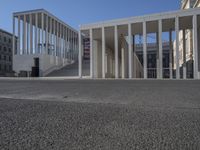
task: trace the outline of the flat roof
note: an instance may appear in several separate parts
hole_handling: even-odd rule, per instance
[[[187,16],[196,15],[200,14],[200,8],[192,8],[190,9],[180,10],[174,11],[170,11],[166,12],[158,13],[147,15],[131,17],[128,18],[118,19],[111,20],[98,22],[96,23],[87,24],[83,25],[80,25],[80,29],[83,30],[87,30],[93,28],[99,28],[104,26],[106,27],[118,25],[123,25],[131,23],[137,23],[145,21],[153,21],[163,19],[171,19],[177,17],[182,17]]]
[[[46,10],[44,9],[33,9],[35,10],[30,10],[18,12],[14,12],[13,15],[15,17],[22,15],[25,15],[37,13],[45,13],[49,16],[56,19],[56,20],[69,28],[75,32],[78,33],[78,31],[63,21],[61,20],[57,17]]]

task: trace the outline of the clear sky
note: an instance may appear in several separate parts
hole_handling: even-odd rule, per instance
[[[143,15],[151,13],[159,13],[159,12],[175,10],[180,9],[180,0],[0,0],[0,28],[12,32],[12,14],[13,12],[44,8],[45,9],[73,27],[78,29],[80,24],[93,23],[93,22],[102,21],[113,19],[117,19],[127,17]]]

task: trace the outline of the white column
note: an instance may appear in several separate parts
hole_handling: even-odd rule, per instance
[[[62,31],[63,37],[63,60],[65,57],[65,27],[63,25],[63,33]]]
[[[30,54],[33,54],[33,31],[32,18],[32,14],[29,15],[30,23]]]
[[[13,33],[12,42],[13,56],[14,56],[16,51],[15,46],[15,16],[13,16]]]
[[[26,39],[27,43],[27,53],[29,56],[30,52],[30,42],[29,44],[30,40],[30,25],[28,21],[29,15],[27,15],[28,19],[27,17],[27,30],[26,35],[27,33],[26,37],[27,41]]]
[[[21,54],[20,49],[21,33],[20,29],[21,31],[20,27],[21,28],[20,16],[18,16],[18,43],[17,47],[18,45],[17,49],[17,53],[18,55]]]
[[[193,62],[194,74],[194,79],[199,79],[198,70],[198,45],[197,38],[198,40],[197,31],[198,33],[197,28],[197,15],[194,15],[193,18],[193,56],[194,64]]]
[[[170,79],[173,79],[173,66],[172,68],[173,64],[172,65],[173,61],[172,63],[173,57],[173,49],[172,36],[172,30],[170,30],[169,33],[169,42],[170,46],[169,57],[169,63],[170,75]]]
[[[48,54],[48,42],[49,44],[48,40],[49,42],[48,31],[49,27],[48,26],[49,21],[48,20],[48,16],[46,14],[46,28],[45,26],[46,30],[46,34],[45,37],[46,35],[45,40],[46,41],[45,44],[46,42],[45,46],[46,44],[45,50],[45,54],[49,55]]]
[[[132,47],[133,42],[132,33],[131,24],[128,24],[128,30],[129,44],[128,42],[129,46],[129,54],[128,52],[129,58],[129,78],[131,79],[133,76],[133,45]]]
[[[51,49],[53,44],[52,43],[52,18],[50,16],[50,22],[49,35],[49,40],[50,48],[49,55],[52,55],[52,49]]]
[[[68,27],[66,33],[67,31],[67,41],[66,39],[67,45],[67,60],[69,60],[69,30]]]
[[[146,22],[143,22],[143,60],[144,74],[144,79],[147,79],[147,39],[146,26]]]
[[[59,50],[58,43],[59,39],[58,41],[59,35],[59,26],[57,21],[56,24],[56,32],[57,30],[56,39],[56,56],[58,56]]]
[[[122,79],[126,78],[125,77],[125,57],[124,59],[125,55],[124,52],[124,48],[121,48],[121,67]]]
[[[114,37],[115,43],[114,41],[115,45],[115,78],[119,78],[119,66],[118,68],[119,64],[118,60],[119,62],[118,57],[119,57],[118,54],[119,56],[118,51],[118,31],[117,26],[118,25],[114,26]]]
[[[83,77],[82,76],[82,43],[81,30],[79,30],[79,78]]]
[[[38,13],[36,13],[35,16],[35,54],[38,54],[38,43],[37,45],[38,39]]]
[[[180,75],[179,62],[179,17],[176,17],[175,20],[175,24],[176,38],[176,79],[180,79]]]
[[[26,40],[26,15],[24,15],[24,17],[23,22],[24,20],[23,25],[23,54],[27,54],[26,51],[26,43],[27,45]]]
[[[106,49],[105,40],[105,27],[102,27],[102,78],[105,79],[105,53]]]
[[[74,60],[74,32],[72,30],[72,60]]]
[[[42,43],[41,43],[42,45],[41,49],[41,53],[44,54],[45,53],[44,50],[44,14],[42,12]]]
[[[156,75],[158,80],[160,77],[160,65],[159,52],[159,30],[158,28],[158,32],[156,34],[156,45],[157,43],[156,47],[157,45],[156,54]],[[159,25],[157,26],[159,27]]]
[[[89,30],[90,34],[90,77],[93,78],[94,77],[94,73],[93,62],[93,34],[92,29]]]
[[[159,76],[160,74],[159,78],[162,79],[163,77],[163,54],[162,39],[162,20],[159,20]]]
[[[41,41],[41,29],[39,27],[39,20],[38,23],[38,29],[37,27],[38,33],[38,40],[37,47],[38,49],[37,50],[39,55],[41,52],[41,45],[40,47]],[[39,15],[38,13],[38,17],[39,19]]]
[[[65,60],[66,56],[66,30],[65,26],[63,30],[64,38],[63,40],[64,44],[63,42],[64,46],[63,50],[64,52],[63,53],[63,57]]]
[[[61,40],[62,36],[61,31],[61,23],[59,23],[59,57],[61,57],[61,50],[62,52],[61,45]]]
[[[187,77],[186,64],[186,41],[185,34],[185,30],[184,28],[182,33],[183,33],[182,37],[183,35],[183,79],[186,79]]]

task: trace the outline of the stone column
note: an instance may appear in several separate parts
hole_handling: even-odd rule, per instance
[[[38,15],[36,12],[35,17],[35,54],[38,54],[38,43],[37,45],[38,37]]]
[[[176,17],[175,20],[175,24],[176,38],[176,79],[180,79],[180,75],[179,62],[179,17]]]
[[[115,77],[116,79],[119,78],[119,63],[118,56],[119,58],[118,49],[118,31],[117,26],[118,25],[114,26],[114,33],[115,47]]]
[[[170,75],[170,79],[173,79],[173,48],[172,35],[172,30],[170,30],[169,33],[169,45],[170,49],[169,54],[169,63]]]
[[[128,50],[129,60],[129,66],[128,64],[129,68],[129,77],[130,79],[133,78],[133,45],[132,47],[133,43],[132,33],[131,24],[128,24],[128,35],[129,39],[128,48],[129,52]]]
[[[18,43],[17,47],[18,45],[17,50],[17,54],[20,55],[21,54],[20,49],[21,33],[21,27],[20,16],[18,16]],[[14,52],[14,51],[13,50],[13,52]]]
[[[49,55],[52,55],[52,44],[53,46],[52,41],[52,30],[53,32],[52,27],[52,18],[50,16],[50,22],[49,35],[49,46],[50,44],[49,51]]]
[[[33,54],[33,29],[32,18],[32,14],[29,15],[30,23],[30,54]]]
[[[122,79],[126,78],[125,77],[125,54],[123,46],[121,49],[121,65],[122,69],[121,67]]]
[[[105,40],[105,27],[102,27],[102,78],[105,79],[105,53],[106,49]]]
[[[90,34],[90,77],[93,78],[94,77],[94,73],[93,62],[93,33],[92,29],[89,30]]]
[[[23,54],[27,54],[26,51],[26,43],[27,45],[26,40],[26,15],[24,15],[24,17],[23,22],[24,20],[23,25]]]
[[[12,42],[13,56],[16,54],[15,39],[15,16],[13,16],[13,33]]]
[[[45,50],[45,54],[49,55],[48,54],[48,40],[49,42],[48,31],[49,27],[48,26],[49,21],[48,20],[48,15],[46,15],[46,28],[45,26],[46,30],[46,34],[45,37],[46,35],[45,40],[46,41],[45,44],[46,42],[45,46],[46,44]]]
[[[159,20],[159,76],[160,74],[159,78],[162,79],[163,79],[163,54],[162,39],[162,20]]]
[[[197,31],[198,33],[197,26],[197,15],[194,15],[193,18],[193,56],[194,64],[193,62],[194,67],[193,65],[194,71],[194,79],[199,79],[198,70],[198,45],[197,38],[198,40]]]
[[[185,30],[184,28],[182,32],[183,34],[183,79],[186,79],[187,77],[186,63],[186,41],[185,34]]]
[[[82,42],[81,29],[79,32],[79,41],[78,39],[79,43],[79,78],[82,78]]]
[[[42,43],[41,43],[42,45],[41,49],[41,53],[44,54],[45,53],[44,50],[44,14],[42,12]]]
[[[146,22],[143,22],[143,60],[144,74],[144,79],[147,79],[147,39],[146,26]]]

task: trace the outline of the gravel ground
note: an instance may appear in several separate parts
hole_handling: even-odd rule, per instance
[[[199,150],[200,148],[200,91],[200,81],[166,81],[150,80],[144,81],[98,80],[83,80],[49,81],[24,81],[2,80],[0,83],[0,149],[52,149],[87,150],[112,150],[153,149],[186,150],[190,149]]]

